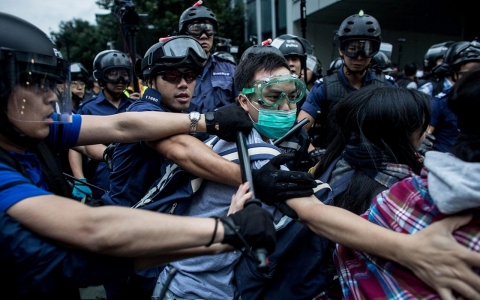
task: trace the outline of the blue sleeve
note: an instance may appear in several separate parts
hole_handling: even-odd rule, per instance
[[[430,125],[434,127],[438,127],[437,126],[442,117],[443,106],[442,103],[441,99],[434,97],[432,103],[432,111],[431,116]]]
[[[51,148],[54,153],[58,153],[62,150],[68,149],[74,147],[77,143],[81,127],[82,119],[80,114],[73,114],[71,123],[62,123],[64,124],[55,123],[50,126],[50,132],[47,138],[47,142]]]
[[[67,250],[48,241],[25,229],[22,225],[6,214],[0,212],[0,226],[2,230],[0,234],[1,248],[0,253],[2,280],[7,281],[12,294],[47,294],[62,289],[66,286],[77,287],[84,287],[95,285],[126,277],[134,272],[133,259],[124,259],[92,254],[83,251]]]
[[[316,82],[314,86],[308,94],[306,99],[304,103],[300,109],[306,112],[315,119],[318,111],[321,111],[321,103],[325,97],[324,91],[323,82],[322,80]]]
[[[0,212],[4,212],[10,208],[11,206],[24,199],[37,196],[49,195],[53,193],[51,193],[42,189],[31,183],[31,181],[25,177],[16,170],[0,162]]]

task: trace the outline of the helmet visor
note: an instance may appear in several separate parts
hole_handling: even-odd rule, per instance
[[[189,56],[189,52],[192,51],[201,59],[206,60],[207,58],[205,51],[202,47],[197,41],[190,38],[177,38],[167,42],[163,45],[164,53],[163,59],[167,58],[166,59],[170,58],[176,60],[181,60],[185,59]]]
[[[8,117],[15,120],[25,122],[70,122],[72,110],[70,83],[70,78],[69,63],[62,59],[51,56],[22,52],[12,52],[11,56],[14,61],[9,75],[10,79],[11,91],[6,109]]]
[[[340,49],[343,54],[351,58],[358,57],[356,56],[361,55],[367,58],[373,57],[376,53],[377,54],[380,48],[380,42],[375,40],[359,39],[349,39],[341,41],[340,45]]]
[[[281,75],[268,77],[262,79],[255,82],[252,88],[243,88],[242,93],[246,95],[253,95],[250,99],[258,103],[259,105],[270,108],[276,108],[282,103],[284,99],[290,104],[296,104],[305,96],[306,90],[306,85],[304,81],[299,79],[298,76],[289,73]]]

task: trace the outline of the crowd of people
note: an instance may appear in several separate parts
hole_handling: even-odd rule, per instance
[[[160,39],[135,61],[119,50],[103,50],[95,56],[92,76],[81,63],[66,61],[46,34],[28,21],[0,12],[0,27],[13,29],[0,32],[0,181],[2,289],[7,298],[80,299],[79,288],[103,284],[107,300],[132,299],[247,299],[474,299],[480,298],[480,187],[480,124],[474,115],[480,106],[480,43],[475,40],[435,44],[426,52],[423,77],[417,78],[418,65],[408,62],[401,72],[395,72],[389,58],[381,51],[381,26],[374,17],[363,12],[346,17],[334,37],[339,57],[331,63],[326,75],[309,41],[287,33],[248,48],[237,62],[229,56],[213,54],[213,45],[219,24],[214,12],[199,3],[186,9],[179,19],[178,35]],[[138,94],[128,90],[136,78],[143,85]],[[257,254],[263,251],[270,258],[265,262]]]

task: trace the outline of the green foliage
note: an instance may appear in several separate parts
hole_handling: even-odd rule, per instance
[[[97,53],[107,49],[107,42],[114,41],[114,48],[127,53],[129,35],[127,31],[123,34],[119,18],[122,6],[118,0],[97,0],[96,4],[100,7],[112,11],[107,15],[97,16],[97,25],[90,24],[86,21],[76,19],[66,22],[61,22],[59,32],[52,32],[51,36],[64,56],[72,62],[81,62],[91,73],[93,60]],[[138,30],[135,34],[137,54],[143,55],[149,47],[158,42],[159,38],[177,34],[178,28],[178,22],[183,11],[194,4],[196,0],[133,0],[137,14],[148,14],[148,21],[144,24],[139,24]],[[232,45],[244,45],[244,9],[242,1],[238,1],[234,8],[230,7],[230,0],[206,0],[202,3],[215,13],[219,24],[217,37],[232,39]]]

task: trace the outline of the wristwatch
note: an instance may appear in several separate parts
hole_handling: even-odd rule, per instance
[[[189,118],[191,122],[190,125],[190,132],[194,133],[197,131],[197,127],[198,121],[199,121],[201,116],[199,112],[190,112],[189,114]]]
[[[215,123],[215,118],[213,110],[212,112],[205,112],[205,118],[206,128],[208,133],[212,133],[219,130],[219,128],[218,124]]]

